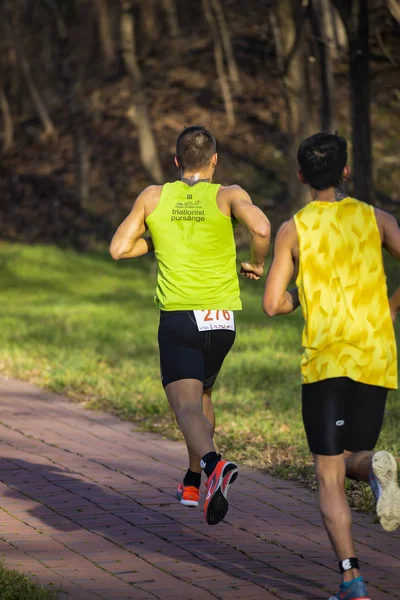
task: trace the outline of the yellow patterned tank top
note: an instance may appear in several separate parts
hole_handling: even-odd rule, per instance
[[[358,382],[393,389],[397,389],[397,358],[395,337],[389,307],[386,280],[383,264],[381,240],[373,206],[348,197],[338,202],[310,202],[294,216],[299,242],[299,270],[296,282],[305,321],[302,339],[303,351],[301,366],[303,384],[335,377],[348,377]]]

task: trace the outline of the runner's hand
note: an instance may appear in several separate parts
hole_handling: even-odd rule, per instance
[[[249,279],[258,280],[262,277],[264,271],[264,267],[263,266],[255,265],[249,262],[242,262],[241,265],[240,274]]]

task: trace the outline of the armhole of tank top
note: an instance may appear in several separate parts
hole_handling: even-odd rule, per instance
[[[221,210],[218,205],[217,198],[218,192],[221,188],[221,184],[216,184],[217,186],[216,192],[215,193],[214,202],[217,213],[224,218],[230,220],[232,223],[233,225],[235,218],[234,216],[231,212],[231,216],[228,216],[224,214]]]
[[[156,213],[159,208],[163,198],[164,188],[169,183],[164,183],[166,184],[163,184],[159,200],[156,207],[155,206],[154,210],[146,217],[145,222],[148,227],[147,222],[149,218],[150,218]]]

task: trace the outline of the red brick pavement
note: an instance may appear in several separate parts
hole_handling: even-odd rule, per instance
[[[183,444],[165,440],[156,435],[139,432],[130,424],[103,413],[86,411],[80,406],[27,384],[8,379],[0,379],[1,414],[0,419],[1,456],[0,461],[0,555],[9,567],[28,573],[40,583],[60,588],[59,600],[147,600],[162,599],[209,600],[213,599],[278,600],[326,600],[338,587],[336,563],[321,524],[315,496],[299,487],[243,466],[230,495],[230,510],[224,522],[213,528],[204,524],[202,510],[184,508],[174,498],[175,488],[186,468],[186,454]],[[356,515],[354,529],[358,554],[365,568],[372,600],[400,599],[400,534],[384,533],[371,516]]]

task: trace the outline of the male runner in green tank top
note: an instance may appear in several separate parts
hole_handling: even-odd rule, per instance
[[[217,159],[215,138],[204,127],[193,126],[185,129],[178,137],[175,164],[181,171],[181,180],[161,186],[149,186],[138,196],[131,212],[118,229],[112,241],[110,251],[114,259],[135,258],[154,250],[158,265],[158,277],[155,301],[160,310],[159,343],[162,382],[169,402],[186,441],[189,457],[189,468],[182,483],[178,486],[177,495],[183,505],[198,506],[201,474],[202,468],[208,477],[204,514],[207,524],[216,524],[224,518],[228,509],[227,497],[229,486],[236,479],[238,470],[235,464],[222,459],[216,452],[213,440],[215,421],[211,392],[221,366],[235,339],[234,311],[242,309],[236,265],[236,250],[234,236],[234,226],[237,220],[247,228],[251,242],[251,259],[241,265],[241,274],[250,279],[259,280],[263,273],[265,257],[269,249],[270,229],[268,220],[262,211],[252,203],[248,194],[237,185],[224,187],[212,182]],[[151,239],[142,238],[147,229],[151,233]]]

